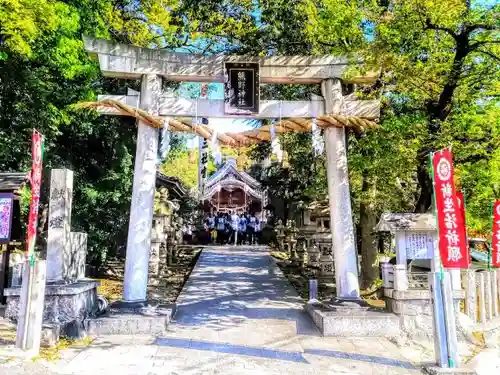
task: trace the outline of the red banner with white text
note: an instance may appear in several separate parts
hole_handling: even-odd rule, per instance
[[[30,261],[33,266],[34,258],[34,251],[36,239],[40,194],[42,178],[43,143],[43,136],[35,130],[33,130],[32,139],[32,168],[30,177],[31,189],[31,196],[29,216],[29,221],[27,231],[27,245],[26,256]]]
[[[469,258],[464,219],[460,209],[454,184],[454,173],[452,159],[452,154],[449,149],[445,149],[432,154],[433,177],[437,219],[438,219],[439,249],[442,265],[446,268],[469,268]]]
[[[494,267],[500,267],[500,200],[496,200],[493,205],[492,219],[493,219],[492,233],[491,252],[491,265]]]

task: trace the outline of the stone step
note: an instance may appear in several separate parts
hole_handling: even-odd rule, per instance
[[[396,337],[401,335],[401,320],[399,316],[379,309],[359,309],[332,311],[325,310],[320,305],[312,304],[307,304],[306,310],[323,336],[350,337]]]
[[[148,312],[143,312],[125,309],[113,310],[105,316],[87,320],[87,333],[92,336],[115,335],[131,335],[138,334],[159,335],[165,333],[167,327],[170,323],[175,312],[175,306],[159,309]]]

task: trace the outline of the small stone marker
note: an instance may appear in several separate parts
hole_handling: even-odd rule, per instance
[[[22,282],[22,277],[23,263],[19,263],[17,264],[16,264],[11,267],[12,273],[10,286],[12,287],[16,287],[21,286]]]
[[[309,282],[309,302],[316,301],[317,299],[318,285],[318,281],[315,279],[310,279]]]
[[[59,282],[71,279],[71,271],[69,266],[71,263],[71,231],[70,227],[73,180],[73,172],[67,169],[51,169],[50,193],[48,227],[47,260],[47,281],[52,282]]]

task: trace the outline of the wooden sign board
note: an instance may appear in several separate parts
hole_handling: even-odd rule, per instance
[[[225,88],[225,99],[224,97],[225,105],[224,109],[225,114],[234,115],[250,115],[259,113],[260,88],[259,63],[236,63],[224,62]]]
[[[0,244],[4,244],[9,242],[11,238],[12,222],[13,213],[14,205],[14,194],[10,193],[0,193]]]
[[[424,259],[428,260],[433,258],[434,244],[434,240],[430,233],[422,232],[406,232],[405,237],[406,259]]]

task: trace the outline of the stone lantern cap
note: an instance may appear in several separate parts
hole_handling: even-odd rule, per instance
[[[410,231],[437,231],[435,214],[429,213],[420,214],[416,213],[386,213],[382,215],[380,220],[374,229],[377,232],[389,232],[393,233],[403,231],[407,232]]]
[[[326,200],[317,200],[310,203],[307,208],[311,213],[311,219],[314,220],[318,218],[329,218],[330,216],[330,212],[328,199],[324,199]]]

